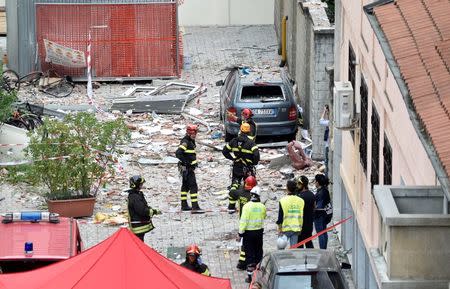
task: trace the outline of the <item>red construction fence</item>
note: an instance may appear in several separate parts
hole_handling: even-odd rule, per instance
[[[182,64],[182,50],[181,39],[178,35],[177,18],[177,3],[161,3],[143,4],[36,4],[36,31],[38,47],[38,54],[42,72],[52,68],[59,74],[80,77],[86,76],[86,68],[71,68],[47,63],[44,41],[46,39],[70,48],[86,52],[89,31],[91,31],[92,42],[91,52],[93,77],[104,78],[140,78],[179,77]]]

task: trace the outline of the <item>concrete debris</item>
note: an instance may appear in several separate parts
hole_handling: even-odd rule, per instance
[[[188,102],[206,92],[206,87],[182,83],[170,82],[159,87],[152,87],[136,86],[128,89],[121,95],[123,96],[114,99],[110,110],[116,110],[124,112],[131,110],[135,113],[150,112],[154,111],[158,113],[173,114],[177,114],[181,113]],[[143,94],[138,94],[141,92],[146,92]]]
[[[178,159],[174,157],[168,156],[161,159],[153,159],[143,158],[139,158],[137,162],[142,165],[151,165],[168,164],[176,164],[178,163]]]

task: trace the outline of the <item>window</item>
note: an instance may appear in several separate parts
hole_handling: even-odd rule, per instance
[[[383,156],[384,162],[384,175],[383,184],[388,185],[392,185],[392,148],[386,135],[385,133],[384,138]]]
[[[255,100],[263,102],[278,101],[283,101],[284,99],[283,92],[280,86],[274,85],[263,85],[259,86],[244,86],[242,89],[241,100],[249,100],[253,101]]]
[[[348,81],[350,81],[352,85],[352,87],[355,91],[356,70],[356,58],[355,53],[351,45],[351,43],[349,43],[349,47],[348,64]],[[355,131],[351,130],[351,134],[354,141],[354,132]],[[353,111],[356,111],[355,102],[353,104]],[[353,95],[353,99],[355,99],[354,97]]]
[[[380,121],[379,116],[375,108],[374,104],[373,103],[372,115],[371,119],[372,133],[372,160],[371,164],[372,164],[371,176],[370,181],[371,179],[371,187],[372,189],[374,185],[379,184],[379,149],[380,145],[379,141],[380,137]]]
[[[367,132],[368,110],[368,90],[367,85],[363,77],[361,77],[361,82],[360,93],[361,103],[360,108],[361,106],[360,121],[360,144],[359,146],[360,160],[363,167],[363,171],[367,173]]]

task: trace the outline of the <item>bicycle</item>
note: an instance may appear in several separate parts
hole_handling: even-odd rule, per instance
[[[29,86],[38,87],[38,90],[54,97],[60,98],[69,96],[73,91],[75,85],[69,76],[60,77],[56,72],[50,70],[45,73],[38,71],[34,71],[20,78],[17,73],[13,70],[9,69],[2,72],[2,88],[9,92],[15,91],[19,91],[21,87],[27,87]],[[55,75],[58,79],[52,82],[52,75]]]
[[[18,104],[16,109],[13,113],[13,116],[8,119],[5,123],[21,128],[28,130],[32,130],[43,124],[41,117],[43,114],[43,107],[32,105],[28,103],[22,104],[24,103]]]
[[[34,71],[22,77],[20,77],[14,70],[8,69],[2,72],[2,88],[9,92],[15,91],[19,91],[21,86],[23,87],[32,86],[36,87],[39,83],[43,73],[39,71]]]
[[[48,71],[44,76],[42,83],[40,84],[39,91],[40,91],[55,97],[60,98],[69,96],[73,92],[75,85],[70,76],[59,77],[59,76],[55,71],[53,74],[60,78],[55,81],[51,82],[52,77],[51,79],[50,75],[53,73],[50,71]]]

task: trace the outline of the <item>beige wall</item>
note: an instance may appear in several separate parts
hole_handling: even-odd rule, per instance
[[[201,26],[218,25],[222,26],[229,25],[244,25],[267,24],[274,24],[274,0],[185,0],[183,4],[179,6],[179,24],[182,26]]]
[[[340,73],[342,80],[348,80],[348,46],[350,41],[355,52],[359,68],[367,83],[369,92],[369,124],[371,112],[374,105],[380,117],[380,180],[383,180],[383,150],[384,134],[386,134],[392,147],[393,165],[393,185],[400,185],[402,181],[407,185],[436,185],[436,177],[430,161],[413,127],[400,91],[386,62],[383,52],[361,7],[372,1],[342,0],[342,6],[344,18],[342,22],[341,38]],[[365,174],[359,161],[359,132],[355,131],[355,142],[349,132],[343,131],[342,142],[342,152],[341,175],[362,232],[367,248],[379,247],[378,235],[379,231],[379,218],[377,209],[371,193],[370,184],[371,160],[370,155],[371,141],[371,129],[369,125],[368,136],[368,150],[369,154],[367,175]],[[354,90],[359,92],[359,87]]]

